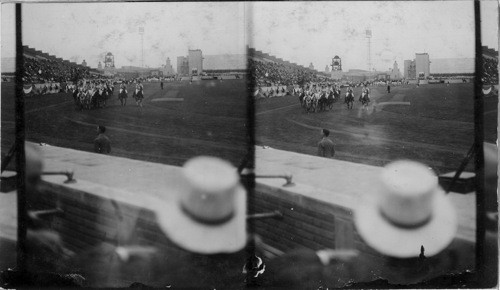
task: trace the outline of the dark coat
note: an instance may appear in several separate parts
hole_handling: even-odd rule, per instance
[[[99,153],[105,154],[109,154],[111,151],[111,147],[109,138],[103,134],[99,134],[97,138],[94,141],[94,152]]]
[[[456,239],[449,247],[437,255],[432,257],[422,258],[398,259],[380,255],[374,252],[370,253],[362,252],[359,256],[348,261],[331,261],[328,266],[323,265],[315,251],[307,249],[296,250],[274,259],[268,262],[265,275],[266,286],[277,287],[283,287],[299,289],[340,288],[354,283],[369,282],[385,280],[392,285],[405,285],[419,283],[447,274],[454,274],[474,269],[474,251],[473,244]],[[444,285],[435,285],[439,287]]]
[[[318,144],[318,156],[325,157],[334,157],[335,153],[334,144],[332,140],[326,137],[324,137]]]

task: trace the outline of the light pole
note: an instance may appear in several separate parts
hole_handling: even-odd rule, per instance
[[[141,36],[141,52],[142,50],[141,57],[141,67],[144,67],[144,50],[143,39],[144,31],[144,27],[139,27],[139,33]]]
[[[371,65],[372,67],[371,58],[371,41],[372,33],[371,29],[367,29],[366,31],[366,35],[368,46],[368,71],[371,71]]]

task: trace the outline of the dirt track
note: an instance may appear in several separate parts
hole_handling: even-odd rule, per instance
[[[115,95],[106,108],[86,111],[74,111],[72,97],[68,94],[27,97],[25,106],[27,140],[92,152],[96,124],[106,125],[112,144],[112,155],[155,162],[179,165],[191,157],[203,154],[223,157],[238,165],[244,157],[247,146],[247,97],[245,80],[228,80],[223,82],[213,81],[167,83],[163,91],[158,84],[146,84],[143,114],[139,112],[130,96],[126,107],[121,107]],[[372,102],[368,110],[361,110],[359,102],[355,102],[354,110],[348,110],[341,102],[335,103],[332,111],[306,114],[298,103],[298,98],[294,96],[256,100],[256,144],[315,156],[321,128],[330,128],[336,147],[338,159],[374,165],[383,165],[392,160],[403,158],[418,160],[427,164],[440,172],[455,170],[474,140],[473,84],[457,84],[452,86],[441,85],[393,87],[389,95],[383,87],[372,87]],[[14,88],[12,83],[4,83],[2,89],[2,157],[14,141]],[[497,97],[485,98],[485,140],[492,142],[496,141]],[[183,101],[151,101],[165,98],[183,98]],[[409,102],[410,105],[395,105],[389,102]],[[359,89],[355,89],[355,96],[359,95]]]
[[[237,166],[244,157],[247,148],[246,135],[246,80],[226,80],[222,82],[217,81],[187,82],[174,82],[165,84],[165,89],[161,91],[159,83],[145,84],[145,92],[144,107],[141,113],[130,95],[125,107],[120,106],[116,93],[109,101],[106,108],[82,111],[75,111],[71,94],[61,94],[27,97],[25,109],[26,121],[26,136],[27,140],[87,151],[93,151],[93,140],[96,136],[96,125],[101,124],[107,127],[106,135],[112,140],[112,155],[155,162],[181,165],[189,158],[200,155],[220,156],[230,161]],[[13,87],[10,91],[2,90],[11,100],[2,100],[2,112],[7,112],[2,119],[2,131],[7,138],[2,140],[3,155],[12,143],[14,131],[13,100]],[[183,101],[170,102],[166,101],[152,102],[152,99],[173,98],[184,98]]]
[[[393,87],[390,94],[386,94],[385,87],[372,87],[372,101],[368,109],[363,110],[359,102],[355,102],[354,109],[348,110],[342,102],[335,103],[333,110],[319,113],[306,113],[298,103],[298,97],[294,96],[257,100],[256,129],[256,144],[313,155],[317,153],[317,143],[321,137],[320,132],[321,128],[328,128],[336,145],[336,159],[381,166],[395,159],[412,159],[425,163],[441,173],[447,171],[455,170],[474,141],[473,84],[458,84],[450,86],[441,85]],[[356,100],[360,93],[360,88],[355,88]],[[468,169],[474,168],[472,161]],[[491,128],[488,133],[491,140]],[[341,93],[345,94],[345,88]]]

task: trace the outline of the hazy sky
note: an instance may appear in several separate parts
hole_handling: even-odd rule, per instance
[[[107,52],[111,52],[115,58],[115,65],[119,67],[126,65],[141,65],[141,38],[138,27],[144,27],[144,65],[158,68],[169,56],[175,68],[177,56],[186,56],[188,49],[201,49],[204,54],[245,54],[244,3],[95,3],[61,4],[26,4],[22,6],[23,20],[23,44],[66,59],[80,63],[85,59],[88,65],[95,67]]]
[[[308,66],[311,61],[317,69],[323,70],[334,55],[342,57],[344,70],[352,68],[366,69],[368,53],[365,31],[368,27],[372,30],[371,49],[373,67],[386,70],[396,60],[402,69],[404,59],[413,59],[415,52],[428,52],[431,58],[464,57],[474,57],[474,34],[473,1],[383,2],[332,2],[175,3],[104,3],[60,4],[23,4],[23,40],[25,44],[79,63],[84,59],[94,68],[105,53],[112,52],[117,66],[141,65],[141,38],[138,31],[140,26],[144,27],[144,63],[152,67],[165,63],[166,58],[170,57],[175,67],[177,56],[186,55],[188,48],[200,48],[206,54],[244,53],[245,36],[251,46],[282,58]],[[494,0],[482,0],[481,5],[483,44],[498,50],[498,2]],[[14,57],[14,4],[2,4],[1,39],[2,57]]]
[[[474,17],[472,1],[378,2],[334,2],[259,2],[251,4],[253,17],[249,26],[254,28],[248,36],[252,41],[251,46],[257,49],[296,63],[307,66],[312,62],[316,69],[323,70],[335,55],[341,57],[344,71],[355,68],[368,69],[368,46],[365,31],[370,28],[372,32],[371,45],[372,67],[381,70],[387,70],[396,60],[402,69],[404,59],[413,59],[416,52],[428,52],[431,58],[474,58]],[[491,9],[482,16],[496,18],[496,9]],[[490,47],[498,48],[497,37],[493,36],[494,41],[488,41]],[[498,32],[496,22],[493,22],[493,33]],[[496,7],[496,1],[489,1],[490,6]]]

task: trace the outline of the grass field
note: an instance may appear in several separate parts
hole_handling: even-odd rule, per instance
[[[126,107],[120,106],[115,94],[106,108],[84,111],[75,111],[71,94],[61,94],[27,97],[25,107],[27,140],[92,152],[97,123],[108,127],[107,133],[112,143],[112,155],[154,162],[179,165],[191,157],[199,155],[218,156],[231,161],[236,167],[244,157],[247,146],[247,98],[245,80],[227,80],[223,82],[211,81],[166,83],[164,91],[157,83],[145,85],[144,109],[141,115],[130,96]],[[411,159],[420,161],[434,168],[440,173],[456,169],[474,141],[473,84],[457,84],[452,85],[403,86],[393,87],[389,95],[383,87],[372,87],[372,102],[368,110],[362,110],[359,102],[355,102],[354,110],[348,110],[341,102],[335,103],[332,111],[307,114],[300,106],[296,96],[256,100],[256,144],[315,156],[321,128],[330,128],[337,149],[336,159],[380,166],[396,159]],[[2,157],[14,141],[14,87],[12,83],[2,83]],[[498,97],[485,98],[485,139],[490,142],[496,141]],[[411,105],[382,105],[387,102],[409,102]],[[157,101],[162,98],[183,98],[183,101]],[[360,92],[358,87],[354,92],[357,97]],[[472,161],[468,169],[472,171]]]
[[[472,84],[457,84],[449,86],[444,85],[410,86],[393,87],[390,94],[385,91],[385,87],[375,87],[371,89],[372,101],[368,109],[363,111],[359,102],[355,103],[353,110],[348,110],[342,102],[335,103],[332,111],[313,113],[307,113],[300,107],[297,96],[287,96],[279,98],[262,99],[256,100],[256,143],[260,145],[314,155],[317,151],[317,144],[321,138],[320,128],[328,128],[336,146],[336,159],[380,166],[397,159],[408,159],[417,160],[430,166],[440,173],[456,169],[474,141],[474,97]],[[485,99],[485,139],[491,142],[496,139],[497,97]],[[409,102],[409,104],[383,105],[388,102]],[[360,88],[355,88],[356,100],[360,93]],[[469,163],[468,169],[473,170],[473,162]]]
[[[186,82],[170,82],[165,84],[165,89],[161,91],[159,83],[145,84],[145,92],[144,107],[141,114],[132,97],[130,88],[126,107],[120,106],[115,87],[115,95],[109,100],[107,108],[79,111],[75,111],[72,95],[63,93],[51,95],[27,97],[25,105],[26,135],[27,140],[86,151],[93,152],[93,141],[96,136],[96,124],[107,126],[106,135],[111,139],[112,155],[166,164],[181,165],[189,158],[200,155],[218,156],[230,161],[237,167],[244,157],[247,147],[247,117],[246,80],[227,80],[223,82],[214,81]],[[2,138],[2,155],[6,153],[14,138],[14,87],[10,82],[2,86]],[[164,98],[183,98],[183,101],[165,101]]]

